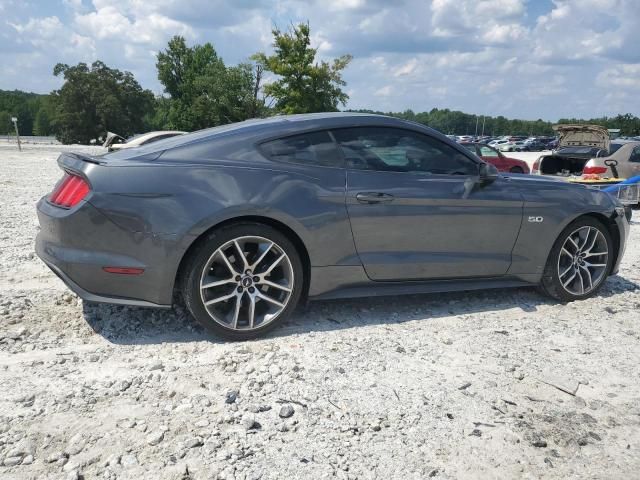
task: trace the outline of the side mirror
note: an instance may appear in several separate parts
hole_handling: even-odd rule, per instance
[[[498,169],[494,165],[486,163],[482,163],[479,167],[479,179],[480,183],[485,184],[491,183],[496,180],[499,176]]]

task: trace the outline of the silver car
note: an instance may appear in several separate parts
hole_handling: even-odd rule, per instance
[[[584,174],[595,174],[604,178],[621,178],[625,179],[640,175],[640,141],[622,143],[612,154],[606,157],[598,157],[588,160],[583,171]]]

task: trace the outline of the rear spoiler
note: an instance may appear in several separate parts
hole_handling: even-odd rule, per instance
[[[69,152],[64,152],[58,157],[57,164],[64,170],[68,170],[85,176],[85,171],[89,164],[101,165],[103,163],[100,158],[89,155]]]

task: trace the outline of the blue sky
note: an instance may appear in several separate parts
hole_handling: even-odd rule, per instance
[[[160,94],[163,90],[156,77],[155,56],[174,34],[184,35],[189,43],[212,42],[227,64],[245,61],[253,52],[271,50],[271,27],[309,20],[319,57],[326,59],[350,52],[355,58],[344,74],[350,99],[347,107],[386,110],[449,108],[475,113],[522,118],[556,120],[562,117],[588,117],[626,113],[640,114],[640,0],[274,0],[0,0],[0,88],[47,92],[59,87],[62,81],[51,74],[56,62],[72,64],[99,59],[116,68],[132,71],[142,85]]]

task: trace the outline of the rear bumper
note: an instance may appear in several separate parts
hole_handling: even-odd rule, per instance
[[[35,250],[38,255],[71,290],[87,301],[139,306],[167,308],[171,306],[175,273],[177,266],[175,258],[176,246],[175,236],[129,231],[118,226],[87,201],[69,210],[52,206],[43,197],[38,204],[37,211],[41,229],[36,238]],[[107,266],[144,268],[144,273],[140,275],[126,275],[107,273],[102,269]]]
[[[66,286],[81,298],[86,301],[101,303],[107,303],[111,304],[132,306],[156,308],[171,308],[171,305],[160,305],[155,303],[129,298],[109,296],[100,295],[92,293],[84,289],[76,283],[58,267],[45,261],[43,262],[64,282]]]

